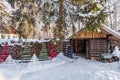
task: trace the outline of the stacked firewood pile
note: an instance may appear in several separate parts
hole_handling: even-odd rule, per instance
[[[37,42],[35,43],[31,42],[30,46],[31,44],[30,51],[31,55],[36,54],[36,55],[38,58],[41,50],[42,44]]]
[[[0,52],[0,62],[4,62],[8,56],[9,55],[10,55],[9,47],[7,42],[6,42],[3,47],[1,51]]]
[[[110,45],[111,43],[110,48],[112,54],[115,48],[116,45],[118,47],[118,51],[120,51],[120,42],[115,41],[111,41],[110,43]],[[113,56],[107,61],[111,63],[112,62],[119,61],[119,57],[117,56]]]
[[[0,43],[0,51],[1,51],[3,47]]]
[[[30,46],[26,45],[24,45],[23,50],[23,51],[22,55],[20,59],[25,60],[31,59],[30,50]]]
[[[49,59],[50,56],[51,58],[51,59],[55,57],[56,57],[56,56],[58,53],[56,49],[54,44],[51,42],[42,42],[44,43],[34,42],[29,43],[27,42],[28,43],[25,42],[21,43],[13,42],[12,45],[8,46],[10,47],[10,53],[13,59],[27,60],[26,59],[28,60],[32,58],[31,57],[34,55],[32,54],[36,54],[36,55],[39,59],[40,60],[44,60]],[[0,49],[2,49],[2,45],[0,45]]]
[[[104,58],[106,57],[101,56],[101,60],[99,61],[104,62],[110,62],[110,63],[114,62],[119,61],[119,57],[117,56],[112,55],[108,58]]]
[[[10,51],[12,58],[16,59],[20,59],[21,56],[23,51],[23,47],[21,45],[15,44],[13,45],[15,46],[11,46]]]
[[[48,56],[50,56],[50,47],[49,49],[50,45],[49,47],[50,43],[51,42],[47,42],[45,43],[46,45]]]
[[[58,53],[56,49],[54,44],[52,42],[48,42],[47,44],[46,42],[47,46],[48,53],[51,59],[55,58],[56,57]]]
[[[62,45],[62,52],[63,52],[65,56],[72,58],[73,57],[73,53],[71,48],[71,44],[69,40],[68,42],[67,40],[63,42]]]
[[[39,57],[38,56],[39,60],[48,60],[49,58],[48,51],[47,53],[47,48],[45,43],[42,43],[42,45]]]
[[[10,51],[11,55],[14,59],[30,59],[34,53],[35,54],[36,54],[37,57],[39,57],[40,52],[42,45],[42,44],[37,42],[35,43],[31,42],[29,46],[29,43],[22,43],[22,45],[16,44],[14,44],[14,45],[10,47]]]
[[[111,57],[108,61],[108,62],[113,63],[111,62],[119,61],[119,57],[115,56]]]

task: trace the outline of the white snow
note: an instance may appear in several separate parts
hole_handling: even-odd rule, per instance
[[[21,43],[18,43],[19,39],[17,38],[13,38],[15,39],[0,39],[0,44],[5,45],[2,43],[8,42],[8,45],[12,45],[17,44],[22,45],[22,41]],[[46,40],[42,39],[22,39],[23,42],[39,42],[40,43],[45,42],[49,42],[51,39]],[[14,41],[16,43],[11,43],[11,41]]]
[[[13,11],[13,9],[9,3],[5,0],[0,0],[0,3],[4,4],[7,9],[6,11],[9,12]]]
[[[12,64],[14,64],[14,60],[12,58],[10,54],[5,61],[4,63],[9,65],[10,66]]]
[[[116,45],[115,48],[113,52],[112,53],[113,55],[119,57],[120,59],[120,52],[118,47]]]
[[[120,64],[118,62],[110,63],[104,63],[93,61],[87,60],[80,57],[79,57],[76,59],[70,59],[62,55],[64,54],[60,53],[55,59],[51,61],[52,60],[44,61],[39,61],[39,63],[31,66],[26,66],[30,63],[16,63],[16,66],[11,66],[0,64],[0,80],[119,80],[120,78]]]
[[[103,27],[102,28],[108,32],[113,34],[112,35],[116,36],[119,40],[120,36],[120,34],[112,29],[111,29],[107,26],[103,24]]]
[[[33,65],[32,66],[32,62],[28,63],[19,63],[19,61],[11,59],[11,57],[9,56],[6,61],[5,63],[1,63],[0,66],[0,80],[120,80],[120,63],[116,62],[112,63],[103,63],[95,61],[88,60],[83,58],[79,57],[75,59],[70,59],[62,55],[64,54],[60,53],[56,58],[52,60],[42,61],[33,61]],[[76,13],[76,7],[72,5],[69,5],[65,4],[65,8],[67,8],[67,14],[71,14],[69,13],[75,14],[71,9],[73,6]],[[42,42],[46,42],[46,40],[31,39],[23,40],[23,41],[30,42],[37,42],[35,41]],[[5,1],[7,0],[0,0],[0,2],[3,1],[9,12],[13,10],[10,5]],[[85,14],[79,13],[78,12],[79,16],[88,17],[92,16],[96,16],[96,14],[91,13]],[[10,44],[11,44],[10,39],[2,39],[1,38],[0,43],[7,42]],[[42,0],[41,8],[43,7],[44,3],[48,2],[51,4],[50,2],[54,0]],[[57,20],[56,14],[55,16],[53,16],[51,21],[54,22]],[[59,5],[55,4],[57,5],[53,4],[55,5],[55,10],[59,10]],[[43,22],[42,21],[37,25],[40,26],[44,26]],[[68,23],[72,20],[69,19],[69,16],[67,16],[66,21],[67,19]],[[17,39],[13,39],[17,42],[19,40]],[[42,20],[37,18],[35,19],[39,19],[36,21]],[[15,6],[17,10],[17,6],[15,4]],[[78,25],[74,24],[76,25],[74,26],[80,26]],[[57,1],[59,0],[55,0],[53,1]],[[36,60],[35,57],[34,60]],[[97,14],[99,13],[98,11]],[[50,24],[53,25],[55,24]],[[98,0],[94,0],[96,1]],[[109,32],[111,32],[110,30]]]
[[[29,63],[29,67],[30,66],[37,64],[39,60],[36,55],[37,54],[33,54],[33,56],[30,61]]]
[[[114,55],[110,53],[106,53],[108,54],[101,54],[105,59],[109,59],[113,57]]]

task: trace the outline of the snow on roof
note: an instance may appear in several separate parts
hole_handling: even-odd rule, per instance
[[[106,26],[103,26],[103,29],[111,34],[119,39],[120,39],[120,33],[117,32],[113,30]]]
[[[107,32],[111,34],[117,38],[120,39],[120,33],[117,32],[108,27],[104,25],[103,25],[102,29],[103,29]],[[70,39],[73,35],[81,31],[80,29],[78,32],[77,30],[77,32],[73,34],[68,36],[67,38],[66,36],[66,39]]]

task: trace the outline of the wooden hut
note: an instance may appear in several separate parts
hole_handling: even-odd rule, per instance
[[[79,31],[74,34],[68,38],[67,37],[67,41],[68,39],[71,47],[70,51],[71,49],[73,54],[74,53],[75,55],[79,55],[89,59],[95,60],[99,60],[100,59],[100,55],[103,54],[110,52],[111,48],[112,50],[111,46],[113,46],[110,44],[117,42],[115,45],[118,45],[116,44],[120,43],[120,34],[105,26],[103,26],[103,28],[99,31],[101,32],[88,32],[86,33],[82,30]],[[66,52],[68,51],[65,51],[66,49],[65,50],[63,46],[63,52]]]

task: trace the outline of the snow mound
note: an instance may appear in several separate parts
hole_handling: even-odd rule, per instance
[[[120,52],[117,46],[115,46],[115,48],[113,52],[112,53],[113,55],[119,57],[120,59]]]
[[[28,66],[36,65],[39,61],[39,60],[36,55],[37,54],[34,54],[29,63]]]
[[[28,67],[27,64],[29,64],[30,63],[23,63],[25,64],[26,64],[26,66],[21,65],[21,66],[19,64],[24,64],[22,63],[20,63],[16,64],[20,66],[19,67],[18,69],[15,67],[9,67],[6,65],[4,65],[4,66],[0,64],[0,80],[75,80],[73,79],[78,80],[119,80],[120,78],[120,66],[118,69],[118,66],[119,64],[115,62],[116,63],[107,63],[93,62],[95,61],[88,62],[88,60],[81,58],[79,58],[72,63],[69,61],[72,61],[72,59],[68,59],[70,58],[64,56],[63,53],[60,53],[54,60],[40,61],[38,61],[38,64],[32,65]]]
[[[55,61],[60,61],[69,62],[73,62],[74,60],[63,55],[63,53],[59,53],[56,58],[52,59],[53,63]]]
[[[9,65],[14,64],[15,64],[15,62],[12,58],[10,54],[5,61],[4,63]]]
[[[63,53],[59,53],[56,58],[52,59],[54,60],[42,61],[38,61],[37,57],[34,55],[30,61],[30,63],[28,63],[28,65],[25,70],[21,71],[24,73],[28,73],[35,72],[39,70],[41,71],[42,70],[48,69],[59,65],[63,65],[64,64],[72,61],[72,59],[70,59],[64,56]]]

